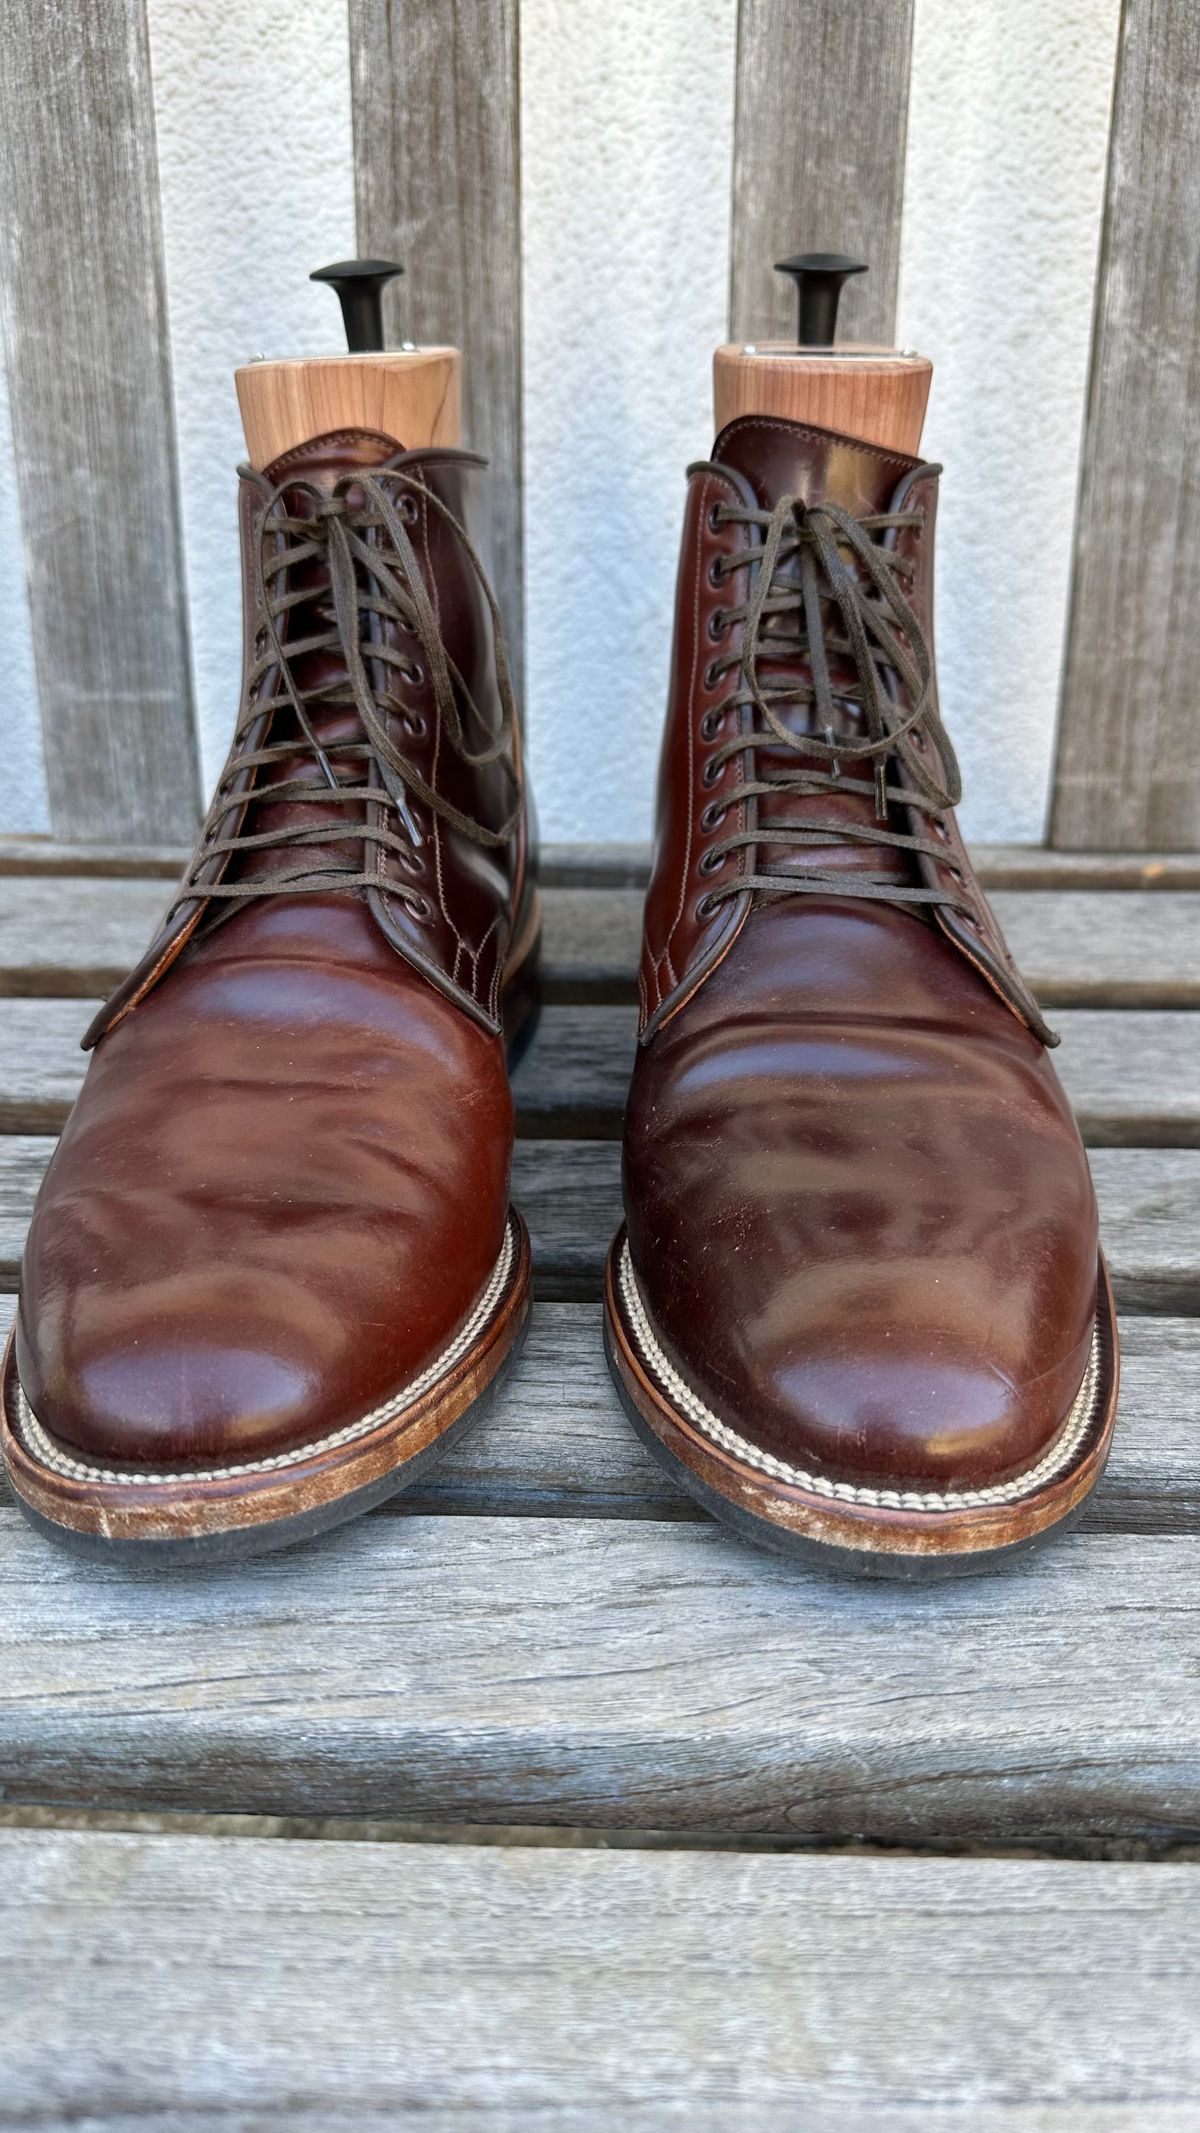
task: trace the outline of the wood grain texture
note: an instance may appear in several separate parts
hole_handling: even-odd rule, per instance
[[[852,358],[798,353],[794,343],[790,347],[732,344],[717,349],[713,361],[714,428],[717,432],[742,415],[760,415],[820,426],[903,454],[918,455],[932,376],[932,364],[920,356],[882,355],[871,361],[860,352]]]
[[[1055,1017],[1062,1043],[1054,1058],[1087,1142],[1093,1146],[1200,1146],[1200,1019],[1194,1011],[1064,1010]],[[622,1005],[550,1005],[543,1008],[535,1039],[513,1074],[519,1131],[528,1138],[619,1139],[636,1040],[636,1009]],[[82,996],[8,999],[0,1009],[0,1132],[37,1133],[58,1131],[80,1086],[87,1063],[78,1040],[100,1004],[87,990]],[[102,989],[117,973],[90,973]],[[90,947],[100,950],[105,943],[93,936]]]
[[[1002,1575],[915,1587],[838,1580],[741,1544],[711,1523],[420,1515],[364,1518],[315,1545],[223,1570],[155,1574],[77,1560],[0,1507],[0,1780],[6,1801],[621,1828],[784,1832],[800,1842],[866,1841],[947,1848],[966,1843],[1084,1848],[1113,1839],[1193,1840],[1200,1825],[1200,1707],[1194,1674],[1200,1623],[1200,1536],[1074,1533]]]
[[[1131,1311],[1189,1315],[1200,1313],[1200,1149],[1103,1147],[1092,1151],[1091,1164],[1100,1206],[1102,1235],[1119,1305]],[[613,1141],[519,1139],[514,1158],[513,1197],[532,1230],[537,1293],[550,1300],[598,1300],[602,1292],[603,1257],[622,1218],[619,1145]],[[14,1286],[35,1191],[54,1143],[45,1137],[0,1133],[0,1288]]]
[[[461,360],[455,348],[423,348],[419,351],[378,353],[259,362],[239,368],[234,377],[250,463],[262,472],[284,453],[314,437],[343,428],[362,428],[380,433],[411,449],[461,446]]]
[[[389,341],[445,342],[462,350],[464,442],[491,460],[494,580],[519,676],[522,670],[522,370],[518,22],[517,0],[492,0],[484,8],[469,0],[350,0],[349,16],[358,242],[361,254],[401,259],[406,277],[384,294]]]
[[[706,1514],[673,1483],[636,1437],[617,1398],[603,1353],[599,1312],[594,1304],[536,1301],[522,1360],[477,1424],[429,1475],[371,1515],[383,1517],[420,1514],[546,1516],[705,1523]],[[1196,1453],[1196,1418],[1200,1410],[1200,1323],[1192,1319],[1126,1317],[1122,1324],[1122,1378],[1119,1421],[1110,1462],[1087,1511],[1086,1531],[1094,1533],[1188,1533],[1200,1523],[1200,1465]],[[6,1339],[15,1313],[15,1298],[0,1294],[0,1341]],[[8,1501],[7,1484],[0,1473],[0,1500]]]
[[[15,455],[51,815],[59,838],[149,839],[190,835],[200,809],[185,617],[153,111],[144,0],[113,0],[105,7],[46,0],[8,12],[4,40],[5,122],[0,131],[0,276]]]
[[[416,2122],[435,2133],[482,2125],[508,2133],[543,2125],[560,2133],[732,2133],[1135,2133],[1184,2133],[1200,2107],[1200,2045],[1194,2011],[1200,1976],[1195,1870],[1184,1865],[733,1856],[19,1831],[0,1836],[0,1955],[10,2122],[205,2133],[219,2116],[240,2128],[337,2133]]]
[[[796,298],[793,284],[773,271],[774,261],[805,250],[842,252],[867,262],[870,271],[846,284],[838,320],[841,340],[888,344],[893,340],[906,141],[913,0],[739,0],[735,107],[730,319],[732,339],[754,341],[795,338]]]
[[[1195,661],[1200,581],[1200,308],[1197,304],[1196,232],[1200,210],[1200,10],[1163,0],[1123,0],[1084,448],[1074,579],[1051,822],[1054,844],[1200,847],[1200,728]]]

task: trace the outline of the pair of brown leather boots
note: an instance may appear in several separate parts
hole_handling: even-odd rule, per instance
[[[748,1536],[846,1567],[908,1574],[987,1563],[1067,1520],[1100,1474],[1115,1415],[1117,1344],[1087,1159],[1046,1047],[1054,1041],[1008,955],[955,828],[958,770],[938,714],[931,636],[936,468],[815,428],[749,416],[730,424],[689,480],[624,1164],[625,1222],[608,1259],[606,1333],[614,1375],[635,1427],[686,1488]],[[345,1518],[409,1483],[467,1424],[516,1356],[531,1297],[529,1236],[508,1198],[514,1115],[506,1062],[535,1005],[539,907],[520,738],[500,620],[476,545],[486,468],[476,457],[349,431],[315,438],[240,484],[247,637],[242,705],[232,748],[183,884],[146,955],[87,1035],[95,1054],[33,1215],[4,1393],[4,1449],[14,1489],[36,1523],[108,1555],[183,1562],[280,1546]]]

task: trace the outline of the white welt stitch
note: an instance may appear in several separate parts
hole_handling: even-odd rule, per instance
[[[621,1253],[619,1272],[620,1289],[642,1356],[663,1388],[689,1420],[731,1455],[779,1480],[827,1498],[889,1508],[942,1512],[1010,1503],[1026,1497],[1070,1464],[1093,1423],[1100,1384],[1101,1339],[1098,1318],[1083,1381],[1062,1432],[1036,1465],[1008,1481],[975,1490],[925,1492],[861,1487],[788,1465],[750,1443],[721,1421],[698,1397],[674,1369],[655,1338],[635,1279],[627,1239]]]
[[[101,1468],[78,1461],[63,1452],[34,1415],[22,1388],[18,1387],[18,1432],[26,1449],[45,1466],[72,1479],[139,1486],[164,1487],[270,1473],[299,1464],[365,1436],[394,1418],[451,1370],[478,1338],[504,1292],[515,1254],[514,1227],[510,1218],[501,1255],[471,1315],[449,1346],[427,1369],[377,1409],[335,1433],[257,1462],[170,1473],[131,1469]]]

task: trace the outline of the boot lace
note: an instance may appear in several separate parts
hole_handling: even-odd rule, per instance
[[[510,747],[517,718],[502,620],[480,558],[458,518],[424,485],[400,469],[355,470],[328,491],[292,476],[274,488],[250,468],[242,469],[263,491],[254,548],[257,591],[265,622],[265,644],[251,667],[234,745],[202,828],[201,839],[172,912],[198,894],[233,904],[265,896],[358,891],[379,885],[368,867],[367,843],[394,853],[409,867],[423,840],[409,800],[416,800],[475,844],[498,847],[509,841],[520,814],[520,799]],[[501,719],[490,734],[461,673],[448,653],[408,528],[417,516],[417,497],[450,527],[477,578],[492,617]],[[411,682],[421,678],[419,660],[385,639],[387,624],[414,639],[431,685],[443,737],[464,763],[475,768],[504,758],[513,784],[513,809],[498,829],[474,820],[434,790],[388,729],[398,706],[385,700],[392,673]],[[321,810],[321,817],[252,832],[223,833],[231,815],[248,807],[296,806]],[[199,881],[209,861],[277,850],[282,863],[234,880]],[[331,653],[344,670],[327,681],[301,686],[297,663]],[[354,737],[323,739],[313,717],[348,710],[357,715]],[[361,844],[361,864],[312,857],[313,849],[353,841]],[[278,713],[291,714],[291,731],[254,748],[244,745],[264,721],[267,735]],[[307,606],[312,620],[299,637],[285,636],[288,615]],[[294,581],[308,565],[324,566],[329,586]],[[298,516],[287,501],[301,491],[309,499],[312,515]],[[400,884],[395,893],[415,906],[424,900]],[[353,813],[369,805],[378,812],[370,824]],[[250,788],[233,789],[252,771]],[[485,735],[481,745],[470,745],[475,730]]]
[[[746,525],[763,536],[715,565],[718,579],[759,566],[748,601],[716,610],[714,632],[743,624],[742,645],[712,661],[711,678],[737,670],[740,682],[708,715],[710,735],[729,711],[752,706],[758,723],[713,751],[705,773],[714,785],[732,759],[750,757],[752,769],[708,810],[712,827],[739,801],[845,795],[873,799],[873,812],[823,817],[806,812],[796,825],[773,819],[718,839],[707,849],[706,871],[715,872],[730,854],[757,846],[822,847],[852,843],[946,861],[946,842],[893,828],[890,808],[915,809],[937,828],[962,791],[957,762],[938,714],[932,653],[908,595],[916,564],[880,538],[921,524],[917,510],[855,516],[830,501],[809,506],[799,495],[787,495],[770,511],[718,505],[711,523]],[[751,872],[708,890],[708,910],[749,890],[773,895],[802,893],[971,910],[957,893],[868,868],[850,870],[801,862],[776,872],[754,860]],[[794,766],[758,765],[758,753],[784,750],[801,759]],[[850,678],[833,680],[831,659],[850,663]],[[895,782],[896,764],[903,764],[909,782]],[[787,672],[763,672],[764,661]]]

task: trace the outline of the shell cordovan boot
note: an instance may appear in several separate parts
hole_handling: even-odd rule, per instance
[[[244,683],[233,741],[190,863],[153,942],[88,1032],[89,1071],[36,1201],[5,1375],[3,1437],[9,1475],[23,1509],[44,1528],[105,1555],[186,1561],[278,1546],[345,1518],[412,1480],[469,1420],[517,1352],[531,1297],[528,1234],[508,1200],[514,1117],[505,1056],[534,1009],[539,916],[519,732],[501,620],[484,564],[487,466],[477,455],[400,429],[430,366],[382,357],[369,382],[392,426],[358,420],[295,436],[296,420],[241,468],[239,510],[245,609]],[[336,362],[310,366],[324,406],[340,386]],[[360,356],[341,366],[358,394],[372,366]]]
[[[606,1322],[611,1368],[635,1428],[683,1486],[746,1536],[841,1569],[906,1576],[984,1567],[1061,1526],[1077,1512],[1103,1467],[1115,1416],[1118,1370],[1114,1316],[1087,1156],[1052,1059],[1055,1038],[1010,956],[955,824],[960,776],[939,712],[933,644],[933,550],[940,470],[915,450],[929,367],[922,359],[823,351],[819,359],[748,348],[719,354],[734,412],[688,480],[671,673],[640,973],[640,1033],[624,1131],[625,1216],[608,1261]],[[926,378],[904,448],[880,439],[918,371]],[[788,414],[817,389],[825,421]],[[849,260],[788,261],[789,270],[850,269]],[[858,430],[828,423],[840,395]]]

